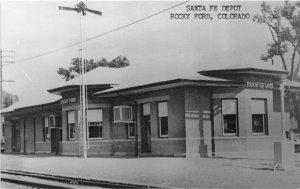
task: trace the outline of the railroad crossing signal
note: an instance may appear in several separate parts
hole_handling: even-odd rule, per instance
[[[84,17],[86,15],[86,11],[92,13],[96,14],[101,16],[102,14],[102,12],[96,10],[88,9],[86,4],[83,3],[83,2],[79,2],[81,3],[76,4],[75,8],[69,7],[67,7],[59,6],[59,10],[63,10],[76,11],[78,13],[80,13],[81,12]]]

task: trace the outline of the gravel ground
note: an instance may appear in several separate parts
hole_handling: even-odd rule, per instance
[[[295,170],[281,171],[272,171],[273,160],[219,158],[201,158],[196,159],[178,158],[92,158],[84,159],[76,157],[35,156],[11,155],[2,155],[1,168],[52,174],[77,177],[92,178],[102,180],[106,180],[129,183],[134,183],[183,188],[263,188],[300,188],[300,162],[297,162],[297,166]]]

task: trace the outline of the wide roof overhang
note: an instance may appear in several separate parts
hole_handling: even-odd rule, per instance
[[[61,100],[57,100],[52,102],[35,105],[29,106],[22,106],[18,107],[18,106],[11,108],[10,107],[1,111],[1,115],[4,116],[10,116],[12,114],[17,115],[15,114],[20,114],[26,112],[34,112],[42,110],[53,111],[53,113],[58,113],[54,110],[56,109],[60,109],[61,108],[60,101]],[[47,108],[50,107],[52,108]]]
[[[209,70],[199,71],[200,74],[210,76],[219,77],[233,75],[231,76],[240,75],[251,75],[262,76],[267,77],[265,76],[276,78],[281,80],[286,78],[288,73],[288,71],[280,70],[270,70],[266,69],[248,68],[244,68],[240,69],[227,69],[213,70]]]
[[[190,86],[201,87],[240,87],[244,86],[241,83],[233,81],[207,81],[197,80],[179,79],[175,79],[173,80],[165,81],[156,83],[139,86],[122,89],[118,90],[108,91],[103,91],[95,93],[92,95],[99,97],[116,97],[122,95],[132,95],[156,91],[173,88],[178,87]]]
[[[69,92],[73,91],[80,90],[80,85],[68,85],[64,86],[52,89],[49,89],[48,92],[58,95],[62,95],[62,93]],[[114,85],[112,84],[97,84],[95,85],[85,85],[89,88],[88,89],[102,90],[108,89],[112,87]]]

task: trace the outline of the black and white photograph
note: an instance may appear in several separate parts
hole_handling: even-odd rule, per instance
[[[260,188],[300,188],[300,2],[283,0],[271,1],[254,0],[250,1],[237,0],[229,1],[160,1],[64,0],[0,0],[0,87],[1,91],[0,122],[1,152],[0,156],[1,176],[0,189],[87,188]]]

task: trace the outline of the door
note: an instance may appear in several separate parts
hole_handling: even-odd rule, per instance
[[[151,128],[150,115],[145,115],[143,116],[142,117],[142,126],[141,130],[142,134],[142,153],[151,153]]]
[[[58,129],[56,128],[51,128],[51,152],[58,154],[59,149],[58,142]]]
[[[20,152],[21,148],[21,143],[20,128],[20,124],[19,120],[15,121],[12,121],[12,152]]]
[[[36,120],[34,117],[33,122],[33,135],[34,149],[33,149],[35,154],[36,150]]]
[[[61,144],[62,140],[62,128],[60,127],[56,130],[58,130],[58,136],[57,134],[58,138],[58,146],[56,154],[62,153],[62,142]]]
[[[59,153],[61,149],[59,149],[63,146],[60,146],[59,142],[63,141],[62,140],[62,128],[60,127],[56,127],[58,128],[51,128],[51,152],[54,153],[59,154]]]

